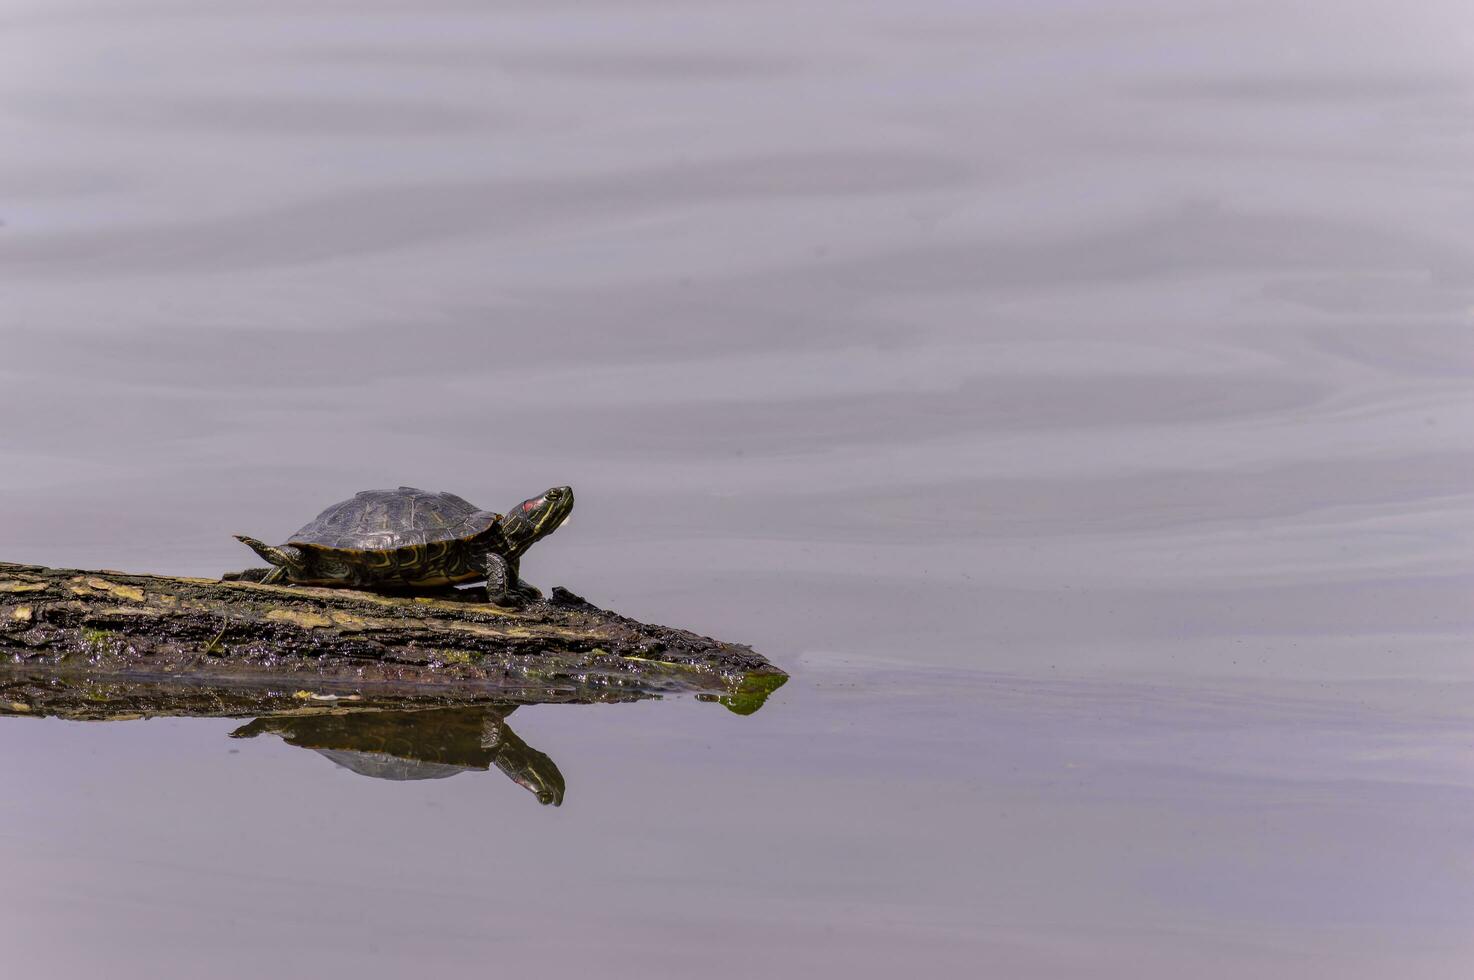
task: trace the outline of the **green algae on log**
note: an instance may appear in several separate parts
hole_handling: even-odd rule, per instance
[[[524,703],[554,700],[608,700],[692,691],[745,714],[788,676],[749,648],[673,628],[643,624],[592,605],[559,587],[550,599],[511,611],[476,600],[476,590],[433,596],[394,596],[362,591],[56,568],[0,562],[0,663],[34,672],[139,678],[191,678],[204,681],[280,680],[299,688],[336,689],[369,687],[483,691]]]

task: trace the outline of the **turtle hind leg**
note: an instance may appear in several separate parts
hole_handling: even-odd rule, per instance
[[[294,572],[299,573],[305,571],[306,565],[297,549],[289,547],[274,547],[246,535],[234,535],[238,540],[245,544],[273,566],[260,581],[264,584],[279,582],[287,578]]]
[[[282,571],[277,567],[265,568],[255,567],[237,571],[227,572],[221,575],[221,581],[230,581],[261,582],[271,575]]]

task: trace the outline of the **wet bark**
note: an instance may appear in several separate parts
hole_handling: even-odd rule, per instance
[[[43,675],[127,678],[130,683],[175,678],[210,684],[286,684],[289,690],[412,690],[427,698],[447,691],[450,704],[470,696],[495,696],[503,701],[612,700],[685,691],[717,696],[735,710],[751,710],[787,676],[751,649],[677,629],[640,623],[594,606],[558,587],[549,599],[515,611],[489,606],[472,589],[454,595],[402,597],[356,591],[0,563],[0,666],[11,679],[23,672],[32,690]]]

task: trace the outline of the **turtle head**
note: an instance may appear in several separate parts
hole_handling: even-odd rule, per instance
[[[501,524],[502,532],[512,552],[509,557],[519,556],[537,541],[551,533],[566,521],[573,507],[574,499],[572,488],[568,486],[553,487],[540,495],[526,500],[510,509],[503,517]]]
[[[561,806],[565,793],[565,780],[559,769],[549,756],[529,746],[500,719],[490,719],[483,731],[482,745],[493,752],[492,760],[501,771],[519,785],[533,793],[542,805]]]

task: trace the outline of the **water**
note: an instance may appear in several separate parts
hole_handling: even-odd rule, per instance
[[[10,898],[0,936],[17,976],[189,977],[526,970],[552,976],[972,975],[1464,977],[1474,959],[1470,486],[1474,18],[1458,2],[749,4],[171,3],[8,0],[0,5],[0,542],[5,560],[209,575],[253,561],[230,533],[277,539],[352,490],[405,483],[454,491],[495,510],[555,483],[578,488],[576,520],[528,554],[523,574],[635,616],[752,644],[795,676],[749,718],[692,700],[520,708],[509,724],[566,779],[561,806],[544,805],[493,767],[430,780],[376,780],[276,737],[227,738],[246,719],[0,720],[0,849]]]

